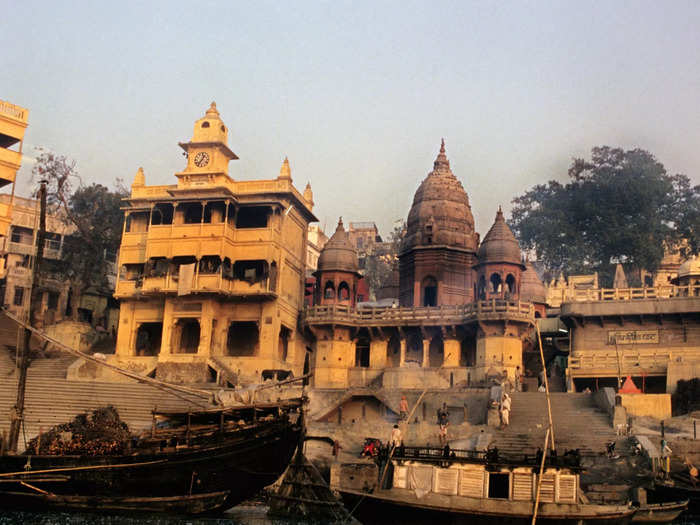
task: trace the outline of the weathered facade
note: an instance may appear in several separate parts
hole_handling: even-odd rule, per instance
[[[262,180],[234,180],[229,174],[229,162],[238,158],[228,147],[228,131],[213,103],[204,116],[195,122],[192,141],[180,144],[187,156],[187,164],[174,185],[147,186],[143,169],[138,170],[125,205],[126,217],[119,258],[120,272],[115,295],[122,302],[115,360],[135,370],[171,381],[202,382],[225,378],[231,383],[238,381],[260,381],[263,370],[290,370],[300,374],[304,366],[307,346],[296,325],[303,302],[307,249],[307,227],[315,218],[312,212],[313,199],[310,187],[302,194],[293,186],[289,162],[285,159],[277,178]]]
[[[480,248],[466,192],[450,169],[443,142],[433,168],[416,192],[408,218],[407,234],[399,257],[399,302],[387,307],[367,308],[356,305],[354,295],[357,276],[357,254],[340,220],[337,231],[322,252],[317,273],[315,306],[306,309],[304,323],[315,341],[313,359],[314,385],[319,388],[341,388],[372,385],[387,388],[448,388],[458,385],[483,385],[490,379],[514,378],[517,367],[523,368],[523,343],[535,321],[535,304],[520,301],[521,273],[527,268],[521,261],[518,244],[500,212]],[[477,291],[477,281],[483,284]]]
[[[28,119],[28,110],[0,99],[0,189],[12,183],[12,195],[14,195],[14,187],[16,174],[21,165],[23,141]],[[6,237],[11,221],[12,202],[0,202],[0,236]],[[0,274],[4,274],[4,267],[0,267]]]

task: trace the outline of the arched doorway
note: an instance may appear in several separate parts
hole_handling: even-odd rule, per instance
[[[423,280],[422,287],[422,306],[426,306],[430,307],[437,306],[438,291],[438,287],[436,279],[432,276],[428,276]]]

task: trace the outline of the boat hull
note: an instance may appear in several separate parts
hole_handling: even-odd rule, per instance
[[[288,465],[297,446],[301,429],[299,425],[280,422],[272,422],[229,436],[214,437],[204,445],[159,453],[106,457],[56,456],[5,456],[0,459],[0,507],[108,510],[158,511],[195,514],[227,509],[247,499],[277,479]]]
[[[684,500],[686,501],[651,504],[644,505],[639,507],[633,518],[632,522],[649,523],[668,523],[675,519],[688,508],[688,500]]]
[[[353,515],[366,525],[385,523],[392,521],[408,524],[416,524],[435,522],[442,525],[475,524],[481,523],[510,525],[530,524],[532,519],[533,502],[514,502],[507,500],[465,498],[459,507],[452,505],[448,499],[429,494],[419,499],[410,495],[411,491],[400,489],[383,490],[376,494],[366,494],[340,489],[341,495],[349,510],[355,509]],[[623,524],[629,523],[635,511],[625,506],[599,505],[562,505],[545,503],[540,506],[537,518],[537,523],[560,524],[583,524],[590,525]],[[474,500],[469,503],[466,499]]]

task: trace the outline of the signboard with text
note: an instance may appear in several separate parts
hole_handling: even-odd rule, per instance
[[[626,331],[608,331],[608,344],[659,344],[659,334],[658,330],[630,330]]]

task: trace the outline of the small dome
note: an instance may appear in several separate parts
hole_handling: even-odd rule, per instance
[[[534,267],[531,262],[525,262],[525,271],[521,274],[520,293],[520,300],[526,302],[546,304],[546,290],[544,285],[538,276]]]
[[[469,203],[468,197],[461,183],[452,172],[445,151],[444,139],[432,170],[423,181],[415,193],[412,206],[408,216],[406,236],[401,251],[407,251],[418,246],[427,246],[432,245],[454,247],[476,251],[477,237],[474,231],[474,221]]]
[[[696,256],[692,256],[682,264],[678,270],[678,278],[693,277],[700,276],[700,257]]]
[[[326,244],[320,254],[318,261],[318,271],[343,271],[347,272],[358,273],[359,267],[357,253],[353,245],[350,240],[348,233],[345,231],[341,217],[335,232]]]
[[[511,230],[505,221],[502,211],[499,207],[494,224],[484,238],[479,248],[478,253],[479,264],[489,263],[504,262],[516,264],[521,264],[521,254],[518,242]]]

